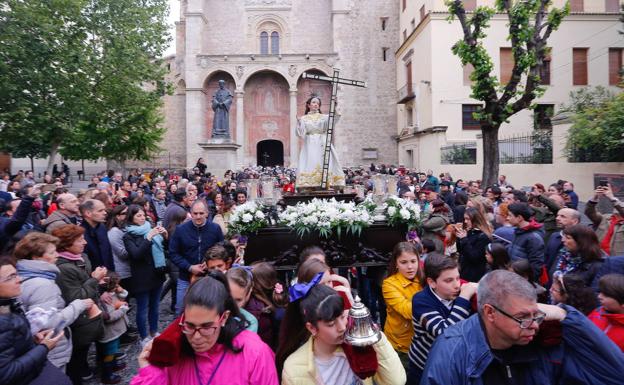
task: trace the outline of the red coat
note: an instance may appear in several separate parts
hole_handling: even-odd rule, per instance
[[[624,352],[624,314],[608,313],[601,307],[592,312],[588,317],[597,327],[604,331],[609,338]]]

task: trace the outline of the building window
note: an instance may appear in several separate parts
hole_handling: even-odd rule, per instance
[[[474,118],[473,113],[478,112],[483,108],[480,104],[462,104],[462,130],[479,130],[481,127],[480,122]]]
[[[623,61],[622,57],[624,49],[622,48],[609,48],[609,85],[619,85],[622,79],[621,73],[623,65]]]
[[[500,49],[500,84],[507,84],[511,78],[514,65],[513,53],[511,48],[504,47]]]
[[[268,32],[264,31],[260,33],[260,54],[261,54],[265,55],[269,53],[268,47],[268,43],[269,37]]]
[[[573,12],[584,12],[584,0],[570,0],[570,11]]]
[[[620,0],[605,0],[605,11],[608,12],[619,13],[620,11]]]
[[[279,33],[275,31],[271,33],[271,53],[275,55],[279,54]]]
[[[573,85],[588,85],[588,48],[573,48]]]
[[[382,17],[381,20],[381,30],[383,31],[387,30],[386,29],[388,18],[386,17]]]
[[[415,19],[413,18],[411,21],[411,30],[414,31],[416,27]]]
[[[540,70],[540,84],[545,85],[550,85],[551,83],[551,49],[549,48],[548,47],[543,60],[543,66]]]
[[[405,11],[407,3],[407,0],[402,0],[402,11]]]
[[[420,21],[422,22],[424,20],[425,16],[425,6],[423,6],[425,5],[421,6],[420,11]]]
[[[413,126],[413,110],[411,106],[406,106],[406,125],[409,127]]]
[[[552,124],[551,119],[554,114],[554,104],[540,104],[535,107],[534,114],[534,129],[547,129],[552,130]]]
[[[463,4],[465,11],[474,11],[476,8],[476,0],[463,0]]]
[[[474,68],[471,63],[467,63],[463,68],[463,85],[468,86],[472,85],[472,81],[471,81],[470,77],[474,70]]]
[[[386,47],[382,47],[382,57],[383,61],[387,61],[387,53],[389,48]]]

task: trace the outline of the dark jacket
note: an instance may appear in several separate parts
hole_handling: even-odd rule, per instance
[[[180,270],[180,280],[190,281],[190,276],[189,269],[191,265],[199,264],[203,261],[206,251],[216,243],[223,241],[224,237],[220,227],[215,223],[208,221],[201,227],[196,226],[192,221],[187,221],[177,227],[170,239],[169,244],[169,255],[171,260]]]
[[[459,240],[458,245],[460,272],[461,278],[471,282],[477,282],[486,274],[487,261],[485,257],[486,246],[491,242],[490,238],[485,233],[478,229],[472,229],[468,231],[467,236]]]
[[[562,241],[562,235],[561,231],[551,234],[545,247],[544,263],[550,274],[552,272],[563,248],[564,248]]]
[[[90,226],[86,219],[81,225],[85,228],[85,232],[84,236],[87,243],[85,250],[85,252],[88,256],[92,266],[95,267],[105,266],[108,270],[114,271],[114,261],[106,227],[104,224],[100,223],[94,228]]]
[[[611,256],[613,257],[606,258],[602,264],[601,264],[600,268],[594,277],[591,287],[597,292],[599,288],[598,285],[600,278],[605,275],[613,273],[624,274],[624,256]]]
[[[165,273],[164,269],[155,269],[151,248],[152,243],[140,235],[126,233],[123,237],[124,244],[129,256],[131,272],[132,276],[129,278],[130,286],[129,291],[134,294],[149,291],[161,285],[165,279]]]
[[[567,316],[561,323],[562,341],[554,346],[544,347],[535,342],[525,346],[515,346],[507,350],[515,353],[511,361],[507,363],[507,370],[514,378],[508,379],[508,384],[521,383],[525,385],[564,384],[621,384],[621,376],[624,371],[624,357],[619,349],[602,331],[597,328],[582,314],[570,306],[562,305],[567,310]],[[448,328],[442,336],[438,337],[432,349],[420,384],[487,385],[493,382],[486,382],[484,376],[498,360],[494,356],[489,346],[477,313],[466,320]],[[496,385],[504,385],[506,382],[496,382]],[[517,373],[523,380],[515,377]]]
[[[91,277],[91,266],[89,260],[83,255],[84,262],[74,261],[59,257],[56,263],[60,271],[56,279],[57,284],[61,290],[62,296],[66,303],[70,303],[76,299],[91,299],[98,303],[99,299],[98,287],[98,283],[96,279]],[[98,338],[103,331],[103,323],[101,315],[89,320],[88,311],[79,316],[71,326],[72,332],[72,341],[74,348],[87,346]]]
[[[513,261],[520,259],[528,259],[529,262],[533,270],[534,278],[538,279],[541,275],[544,264],[544,250],[545,248],[543,236],[542,225],[536,222],[532,221],[524,228],[515,228],[514,233],[514,238],[512,242],[508,247],[508,252],[511,259]]]
[[[4,249],[11,239],[12,236],[20,231],[28,219],[34,199],[32,196],[24,196],[11,218],[5,217],[0,217],[0,250]]]
[[[31,334],[30,325],[24,314],[18,302],[13,299],[0,299],[0,384],[7,384],[15,385],[28,384],[36,378],[41,372],[46,363],[48,350],[45,345],[36,345]]]

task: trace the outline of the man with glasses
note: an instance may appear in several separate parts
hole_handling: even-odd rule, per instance
[[[565,305],[556,306],[537,303],[535,290],[530,283],[515,273],[503,270],[496,270],[481,278],[477,293],[479,313],[449,328],[437,339],[430,353],[421,384],[521,384],[525,385],[582,383],[619,384],[624,370],[624,357],[617,347],[582,314],[572,307]],[[560,329],[561,337],[557,339],[550,335],[546,344],[545,335],[537,335],[543,321],[551,321],[549,329]]]

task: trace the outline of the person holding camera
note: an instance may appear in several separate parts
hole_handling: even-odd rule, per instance
[[[594,196],[588,200],[585,210],[585,214],[592,221],[593,227],[599,239],[601,249],[607,254],[611,256],[615,256],[624,254],[624,203],[614,196],[611,185],[607,183],[602,183],[594,190]],[[613,204],[614,208],[612,214],[601,214],[596,209],[597,204],[600,199],[607,199]]]

